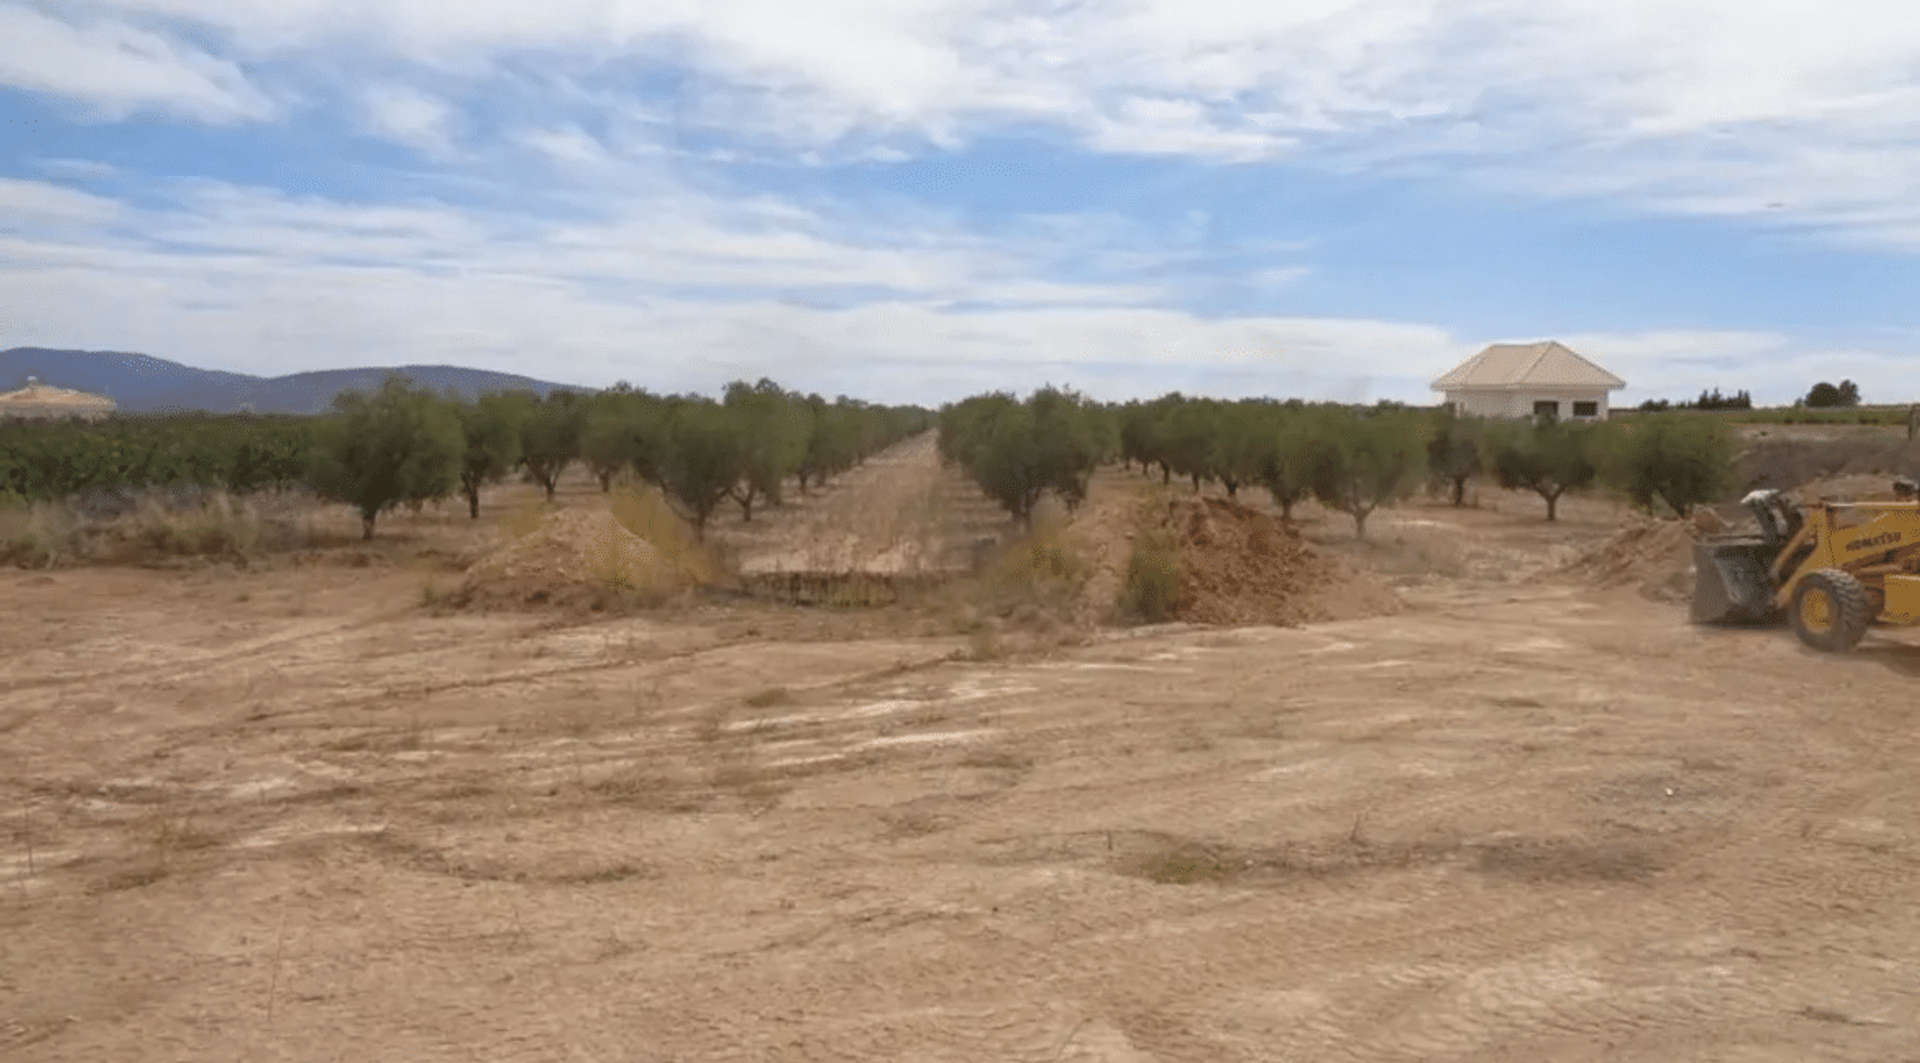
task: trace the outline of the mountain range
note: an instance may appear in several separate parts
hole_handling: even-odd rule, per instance
[[[335,396],[346,390],[375,391],[388,374],[396,372],[409,376],[415,384],[441,394],[450,388],[467,398],[494,391],[531,390],[543,397],[554,390],[588,392],[596,389],[539,380],[515,374],[445,365],[421,365],[323,370],[272,377],[199,369],[157,357],[132,353],[19,347],[0,351],[0,393],[26,387],[29,375],[45,385],[104,396],[117,402],[120,413],[143,414],[201,411],[212,413],[251,412],[308,415],[326,412]]]

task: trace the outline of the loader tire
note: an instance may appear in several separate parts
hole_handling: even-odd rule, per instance
[[[1850,653],[1861,640],[1873,618],[1873,609],[1867,589],[1858,579],[1840,569],[1821,569],[1805,576],[1794,591],[1788,612],[1791,626],[1803,643],[1821,652]]]

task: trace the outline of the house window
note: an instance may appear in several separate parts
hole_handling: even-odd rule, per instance
[[[1550,420],[1557,420],[1559,416],[1559,402],[1555,400],[1540,400],[1533,403],[1533,413],[1536,418]]]
[[[1598,413],[1598,401],[1574,401],[1573,406],[1573,417],[1596,417]]]

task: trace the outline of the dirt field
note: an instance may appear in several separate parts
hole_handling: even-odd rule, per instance
[[[1397,614],[1288,628],[1108,630],[1042,658],[982,660],[968,638],[900,610],[841,615],[719,601],[608,619],[430,611],[422,581],[453,578],[478,535],[455,508],[394,516],[372,548],[344,542],[293,566],[0,571],[0,921],[0,1059],[27,1061],[1303,1060],[1920,1061],[1920,731],[1913,722],[1920,636],[1876,631],[1850,659],[1808,654],[1786,632],[1691,629],[1681,605],[1546,576],[1620,526],[1610,503],[1572,498],[1551,526],[1538,499],[1483,490],[1477,509],[1420,502],[1375,516],[1361,545],[1346,521],[1303,506],[1307,539],[1373,571],[1402,597]],[[829,495],[718,534],[792,550],[779,529],[871,523],[877,498],[929,498],[929,456],[872,465]],[[568,481],[567,506],[603,505],[584,480]],[[1141,482],[1115,470],[1096,485],[1110,497]],[[492,509],[530,494],[517,485],[487,498]]]

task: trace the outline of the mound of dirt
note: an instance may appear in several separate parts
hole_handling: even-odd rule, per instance
[[[1920,443],[1910,444],[1903,439],[1853,438],[1825,440],[1766,439],[1754,442],[1737,459],[1738,474],[1745,490],[1768,488],[1790,490],[1812,482],[1844,476],[1871,476],[1885,483],[1895,475],[1920,476]]]
[[[1314,548],[1292,527],[1277,518],[1228,499],[1201,497],[1174,499],[1161,516],[1161,527],[1171,532],[1178,547],[1181,591],[1174,615],[1186,622],[1223,625],[1295,625],[1311,622],[1394,614],[1403,607],[1399,597],[1388,587],[1345,560]]]
[[[1569,562],[1560,572],[1603,587],[1636,586],[1645,596],[1664,601],[1683,601],[1691,596],[1693,576],[1692,544],[1712,527],[1712,522],[1637,518],[1594,547]]]
[[[453,596],[453,604],[486,608],[603,606],[621,594],[657,594],[677,584],[680,575],[664,565],[651,545],[625,528],[609,511],[563,509],[546,515],[534,531],[511,540],[469,567]]]

